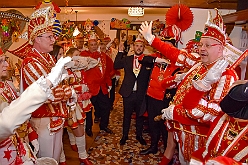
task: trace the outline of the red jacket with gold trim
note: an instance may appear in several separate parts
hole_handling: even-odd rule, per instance
[[[85,79],[90,91],[92,94],[92,96],[96,96],[99,92],[101,88],[103,93],[104,94],[108,94],[108,87],[111,86],[112,86],[112,80],[111,80],[115,73],[114,71],[112,59],[104,53],[96,51],[98,52],[93,52],[93,53],[89,51],[82,51],[80,55],[86,57],[91,57],[95,59],[99,60],[99,62],[97,66],[86,71],[85,72]]]
[[[219,115],[213,122],[209,131],[208,135],[208,139],[205,147],[200,149],[192,154],[192,158],[196,162],[200,162],[204,164],[206,162],[210,159],[212,159],[219,156],[225,156],[229,158],[231,158],[239,162],[244,163],[248,163],[248,125],[247,127],[248,121],[239,122],[232,117],[231,117],[226,114],[222,114],[224,115]]]
[[[163,100],[167,88],[172,87],[176,85],[176,82],[174,81],[175,77],[173,76],[179,69],[174,63],[170,64],[161,65],[161,64],[155,62],[156,57],[162,58],[162,56],[160,53],[156,53],[148,56],[142,56],[142,59],[139,58],[140,63],[154,63],[154,64],[151,75],[150,74],[150,79],[147,91],[147,95],[158,100]]]
[[[47,54],[40,54],[36,49],[35,51],[34,47],[30,53],[29,51],[27,56],[23,61],[21,69],[21,73],[22,79],[21,81],[23,90],[24,90],[41,76],[47,76],[47,75],[55,65],[55,62],[53,58],[50,54],[46,53]],[[60,85],[53,89],[53,94],[55,98],[55,100],[44,103],[43,105],[34,112],[32,113],[32,117],[38,117],[36,118],[47,117],[63,117],[63,118],[67,117],[68,111],[67,113],[66,102],[70,96],[70,93],[69,95],[65,92],[69,86],[65,85]]]
[[[31,143],[38,138],[38,135],[34,130],[28,120],[27,121],[20,125],[20,127],[15,130],[16,134],[18,134],[18,138],[17,135],[13,135],[1,142],[0,143],[0,150],[2,154],[0,154],[0,164],[6,164],[17,163],[17,157],[23,158],[26,154],[26,153],[30,152],[28,148],[23,148],[22,150],[18,150],[25,144],[23,143],[27,143],[31,142]],[[6,82],[0,82],[0,98],[1,102],[0,107],[3,108],[9,105],[10,103],[18,98],[18,95],[16,90],[12,82],[8,81],[4,81]],[[27,154],[29,159],[33,156]],[[15,140],[20,140],[17,144],[17,141],[15,144]],[[20,161],[23,163],[25,161],[24,159]],[[5,154],[9,152],[10,154]],[[0,109],[1,113],[2,109]],[[7,104],[3,103],[6,102]],[[1,105],[1,104],[5,104],[3,105]]]
[[[157,38],[155,38],[152,44],[153,47],[159,51],[172,62],[177,66],[190,69],[182,78],[177,90],[173,103],[175,106],[172,110],[173,119],[174,125],[173,127],[176,132],[176,139],[180,144],[185,160],[189,161],[191,156],[192,152],[205,145],[206,138],[209,128],[209,122],[214,120],[216,116],[218,116],[221,110],[219,103],[227,93],[229,88],[232,84],[237,78],[234,70],[228,70],[223,73],[219,81],[212,85],[211,91],[205,92],[201,92],[194,88],[192,84],[192,80],[202,79],[210,68],[203,65],[200,61],[200,55],[193,53],[187,53],[186,51],[182,51],[168,44],[161,41]]]

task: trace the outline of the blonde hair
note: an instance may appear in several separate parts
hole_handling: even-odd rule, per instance
[[[69,48],[66,52],[65,57],[70,56],[68,57],[72,57],[72,56],[75,51],[79,51],[77,48],[73,47],[71,48]]]

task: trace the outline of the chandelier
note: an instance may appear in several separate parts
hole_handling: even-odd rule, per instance
[[[79,33],[80,35],[80,32],[77,26],[77,15],[78,11],[75,11],[76,15],[76,26],[74,30],[73,35],[74,37],[78,35]]]
[[[143,16],[144,14],[144,8],[142,7],[129,7],[128,11],[128,15],[131,16]]]

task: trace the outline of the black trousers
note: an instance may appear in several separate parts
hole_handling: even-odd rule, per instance
[[[123,97],[124,114],[123,121],[123,136],[128,136],[129,130],[130,129],[131,117],[133,110],[136,112],[136,135],[138,136],[142,136],[143,124],[144,120],[143,116],[139,116],[139,113],[142,101],[139,97],[138,99],[136,92],[134,92],[128,97]]]
[[[116,79],[117,78],[113,78],[112,81],[112,87],[110,91],[110,104],[112,108],[114,103],[115,97],[115,91],[116,85],[115,87]]]
[[[92,111],[86,112],[86,130],[92,129],[93,122],[92,118],[92,114],[93,108],[90,110]]]
[[[161,110],[164,108],[168,107],[168,104],[164,101],[155,99],[149,96],[147,96],[147,104],[148,104],[147,108],[148,114],[149,127],[151,138],[151,146],[156,146],[157,148],[160,137],[161,133],[162,134],[162,138],[165,146],[166,148],[167,142],[168,132],[163,120],[158,121],[154,121],[154,117],[161,115]]]
[[[101,89],[100,89],[99,93],[95,96],[94,96],[90,99],[94,107],[95,111],[97,111],[99,114],[98,118],[99,117],[101,118],[99,126],[100,126],[100,130],[101,130],[107,127],[109,122],[110,108],[111,110],[110,101],[108,95],[109,94],[104,95]]]

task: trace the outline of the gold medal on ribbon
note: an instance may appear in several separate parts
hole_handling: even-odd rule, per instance
[[[165,80],[164,79],[163,73],[160,73],[159,77],[158,75],[158,80],[161,81]]]
[[[136,68],[137,69],[133,69],[134,74],[137,76],[139,74],[140,70]]]

